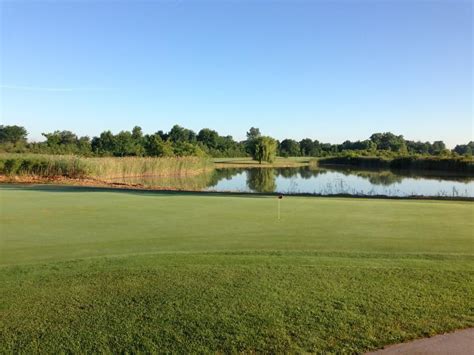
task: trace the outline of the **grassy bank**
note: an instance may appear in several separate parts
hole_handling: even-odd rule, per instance
[[[266,162],[262,162],[260,165],[259,162],[248,157],[243,157],[241,158],[216,158],[212,159],[217,169],[218,168],[250,168],[257,167],[268,168],[291,167],[296,167],[307,166],[316,163],[316,158],[306,157],[277,157],[274,162],[270,163]]]
[[[29,187],[2,186],[0,190],[2,202],[0,245],[0,352],[180,352],[361,352],[392,343],[474,325],[471,301],[474,290],[473,204],[464,202],[402,201],[289,197],[282,200],[282,220],[276,218],[277,199],[273,197],[126,192],[98,192],[75,188]]]
[[[341,157],[319,158],[318,165],[322,166],[341,165],[365,168],[415,170],[438,171],[454,172],[474,174],[474,159],[460,157],[456,158],[419,157],[402,157],[390,159],[391,158],[375,157],[358,157],[345,156]]]
[[[90,158],[71,156],[45,155],[25,154],[0,154],[0,174],[12,176],[30,176],[49,177],[86,178],[100,179],[104,180],[118,178],[144,176],[148,175],[159,176],[182,176],[197,175],[203,172],[214,169],[212,163],[206,159],[194,157],[155,158],[145,157],[130,157],[118,158],[114,157],[94,158]]]

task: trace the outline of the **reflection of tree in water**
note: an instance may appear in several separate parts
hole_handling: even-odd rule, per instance
[[[279,168],[275,169],[271,169],[274,170],[274,175],[278,177],[288,178],[295,177],[298,175],[298,168]]]
[[[217,185],[220,181],[226,179],[226,180],[230,180],[235,176],[245,171],[246,171],[246,169],[238,168],[225,168],[223,169],[218,169],[214,170],[210,177],[208,182],[207,187],[213,187]]]
[[[304,167],[300,167],[299,169],[299,173],[302,179],[309,179],[313,177],[316,177],[320,175],[328,173],[327,172],[327,170],[323,169],[317,169],[306,166]]]
[[[317,169],[307,166],[301,166],[303,167],[298,167],[278,168],[274,169],[276,177],[291,178],[299,176],[304,179],[308,179],[312,177],[316,177],[321,174],[325,174],[327,171],[323,169]]]
[[[274,169],[270,168],[256,168],[247,170],[247,186],[252,190],[259,192],[274,192],[276,189],[275,173]]]
[[[376,185],[389,186],[396,183],[401,183],[404,178],[400,176],[398,176],[390,172],[386,171],[387,172],[375,173],[362,174],[358,173],[357,175],[367,179],[369,180],[371,184]]]
[[[404,178],[403,176],[399,176],[388,170],[364,170],[345,168],[341,168],[337,169],[328,169],[330,170],[344,175],[345,176],[357,176],[369,180],[370,184],[376,185],[389,186],[393,184],[402,182]]]
[[[332,167],[327,170],[340,173],[346,176],[355,175],[367,179],[372,183],[376,185],[385,185],[387,186],[392,184],[402,182],[405,178],[420,179],[427,179],[441,181],[454,181],[468,183],[474,180],[473,176],[468,175],[457,172],[445,172],[441,171],[419,170],[414,169],[410,170],[400,170],[394,169],[386,170],[374,169],[368,170],[363,168],[345,167]]]

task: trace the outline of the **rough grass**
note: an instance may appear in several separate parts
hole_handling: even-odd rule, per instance
[[[105,180],[113,178],[135,177],[148,175],[153,176],[182,176],[197,175],[209,170],[213,170],[213,163],[207,159],[195,157],[178,157],[164,158],[142,157],[114,157],[90,158],[71,156],[31,154],[0,154],[0,174],[12,176],[22,176],[27,175],[45,177],[92,178]]]
[[[474,204],[468,202],[438,201],[407,201],[293,197],[282,200],[282,220],[276,220],[277,199],[268,197],[241,197],[221,195],[129,192],[100,192],[77,188],[30,187],[22,188],[4,186],[0,190],[1,201],[0,278],[0,352],[235,352],[239,351],[280,352],[361,352],[392,343],[474,325],[472,298],[474,287]]]

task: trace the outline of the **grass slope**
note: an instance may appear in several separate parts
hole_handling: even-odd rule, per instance
[[[150,193],[131,191],[101,192],[75,188],[30,187],[21,188],[3,186],[0,190],[1,201],[0,278],[0,352],[85,352],[162,351],[181,352],[250,351],[299,352],[342,351],[359,352],[418,337],[474,325],[472,298],[474,287],[474,204],[466,202],[341,199],[291,197],[282,200],[282,220],[276,221],[276,199],[269,197],[241,197],[221,195]]]

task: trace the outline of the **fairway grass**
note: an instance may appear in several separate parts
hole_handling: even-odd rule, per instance
[[[282,200],[281,221],[277,220],[277,201],[274,197],[128,191],[106,191],[66,187],[26,187],[4,186],[0,188],[1,205],[0,265],[0,352],[144,352],[157,351],[180,352],[362,352],[394,343],[474,325],[472,299],[474,292],[474,204],[470,202],[288,197]]]

